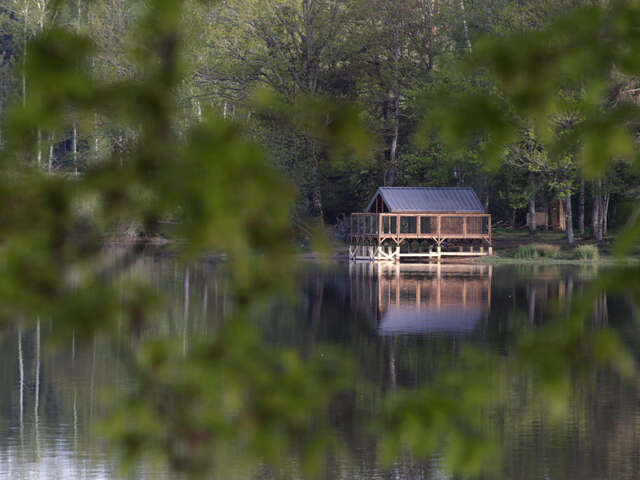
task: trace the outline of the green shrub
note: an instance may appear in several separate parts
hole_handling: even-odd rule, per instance
[[[531,245],[520,245],[514,252],[514,258],[526,259],[537,258],[539,254]]]
[[[536,251],[539,256],[550,258],[555,258],[559,255],[560,247],[556,245],[548,244],[534,244],[530,246]]]
[[[599,257],[599,251],[597,247],[593,245],[583,245],[575,248],[575,253],[576,257],[582,260],[586,261],[590,260],[591,261],[596,261]]]

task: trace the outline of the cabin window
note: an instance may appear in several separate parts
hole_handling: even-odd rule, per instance
[[[370,232],[370,216],[366,215],[365,217],[364,215],[364,233],[369,234]]]
[[[489,230],[489,217],[482,217],[482,233],[484,234],[488,234]]]
[[[400,233],[405,234],[413,234],[417,233],[417,217],[400,216]]]
[[[421,234],[427,234],[436,233],[435,231],[437,227],[436,224],[436,217],[422,216],[420,218],[420,230]]]
[[[376,234],[378,234],[378,215],[374,215],[376,216],[372,216],[371,220],[371,224],[372,228],[371,233]]]

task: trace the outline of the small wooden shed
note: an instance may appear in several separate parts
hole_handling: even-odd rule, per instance
[[[478,197],[471,187],[380,187],[372,197],[364,212],[351,214],[350,257],[354,259],[388,260],[397,261],[401,257],[439,257],[443,255],[491,255],[491,216],[486,213]]]

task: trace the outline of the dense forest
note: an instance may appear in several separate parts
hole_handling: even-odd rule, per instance
[[[424,128],[435,102],[447,94],[492,89],[491,80],[480,68],[471,76],[456,68],[485,36],[502,37],[522,31],[542,29],[561,13],[588,2],[577,0],[251,0],[226,0],[214,3],[186,2],[183,18],[184,32],[183,79],[174,92],[181,117],[175,124],[186,128],[213,114],[243,124],[248,135],[266,148],[272,163],[288,177],[297,194],[294,223],[301,226],[313,218],[340,225],[342,216],[362,208],[377,186],[473,186],[493,218],[494,226],[536,228],[534,211],[551,211],[562,201],[569,229],[581,236],[602,239],[610,228],[621,225],[630,214],[630,207],[638,197],[639,176],[624,159],[612,162],[605,174],[584,177],[576,148],[573,155],[555,155],[544,147],[529,119],[521,119],[521,139],[502,151],[500,162],[487,162],[486,137],[480,134],[465,144],[452,145],[444,141],[437,128]],[[108,82],[141,78],[146,73],[136,68],[136,58],[144,53],[144,46],[136,44],[136,24],[145,8],[143,0],[109,0],[58,2],[51,0],[4,0],[0,6],[0,112],[12,104],[26,101],[32,80],[20,68],[29,56],[28,40],[54,23],[90,36],[98,50],[86,67],[97,80]],[[80,174],[106,157],[133,149],[140,132],[133,128],[123,128],[115,119],[100,115],[81,118],[70,108],[66,129],[48,129],[45,124],[37,132],[36,165],[49,172]],[[334,156],[325,138],[299,113],[301,105],[317,97],[329,103],[356,105],[356,117],[368,133],[366,153],[346,149]],[[638,99],[640,79],[619,75],[610,79],[602,110]],[[260,97],[266,91],[281,102],[279,115],[260,109]],[[581,123],[579,114],[555,120],[556,135]],[[566,95],[581,95],[578,87]]]
[[[494,227],[546,228],[550,217],[564,219],[568,244],[581,237],[600,242],[617,228],[613,252],[624,258],[640,239],[640,186],[638,137],[640,122],[640,5],[639,1],[493,0],[1,0],[0,5],[0,327],[12,328],[19,393],[12,399],[22,434],[25,384],[30,402],[32,384],[37,447],[42,339],[54,336],[75,355],[76,345],[91,348],[91,393],[97,348],[104,334],[136,382],[115,397],[104,431],[127,462],[148,456],[166,461],[167,470],[191,478],[243,478],[244,470],[284,479],[278,469],[299,466],[303,473],[290,478],[318,478],[340,423],[335,400],[372,403],[357,394],[371,365],[396,372],[394,349],[408,354],[413,365],[431,356],[430,350],[405,348],[400,340],[342,316],[354,306],[352,290],[376,292],[372,282],[358,286],[352,273],[333,294],[339,307],[323,312],[342,328],[366,330],[362,344],[324,345],[320,317],[325,282],[319,277],[301,278],[291,240],[324,242],[323,229],[344,232],[344,216],[363,207],[378,185],[472,186],[493,217]],[[563,274],[555,284],[534,285],[548,273],[534,265],[526,285],[518,282],[521,259],[513,255],[518,268],[504,270],[492,281],[504,283],[497,303],[489,285],[478,325],[495,350],[437,338],[435,348],[453,354],[451,365],[415,390],[380,390],[379,421],[362,426],[380,433],[383,443],[365,449],[387,458],[435,458],[454,474],[487,479],[513,426],[556,422],[566,415],[586,423],[575,394],[594,399],[591,388],[604,370],[637,399],[637,348],[633,345],[640,293],[637,259],[610,260],[606,270],[590,259],[579,260],[581,275],[593,275],[593,286]],[[166,264],[166,294],[135,263],[146,255],[146,242],[107,242],[114,233],[165,234],[164,228],[183,241],[158,253],[177,260]],[[274,300],[295,298],[297,288],[308,284],[313,296],[282,330],[305,333],[300,348],[268,341],[259,326],[287,320]],[[195,328],[206,324],[207,306],[221,298],[221,317],[210,337]],[[438,307],[445,305],[439,286],[443,274],[438,263],[436,284],[410,301],[419,306],[431,288]],[[492,339],[484,305],[498,313],[492,326],[515,337]],[[35,353],[35,382],[25,370],[23,347]],[[532,392],[513,408],[510,402],[519,391]],[[163,298],[179,297],[175,315]],[[181,336],[166,318],[181,319]],[[448,306],[466,306],[467,292]],[[603,437],[598,421],[593,435]]]

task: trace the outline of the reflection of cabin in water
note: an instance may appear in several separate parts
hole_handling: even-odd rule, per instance
[[[369,311],[375,320],[375,327],[379,335],[407,334],[445,334],[452,335],[469,334],[479,326],[487,317],[490,310],[492,267],[483,265],[444,265],[438,264],[414,266],[369,263],[351,265],[351,302]]]
[[[487,214],[473,189],[469,188],[389,187],[380,187],[369,203],[365,212],[351,214],[351,229],[349,255],[352,260],[360,259],[386,261],[397,261],[402,257],[410,257],[414,259],[461,255],[487,255],[492,253],[491,240],[491,216]]]

